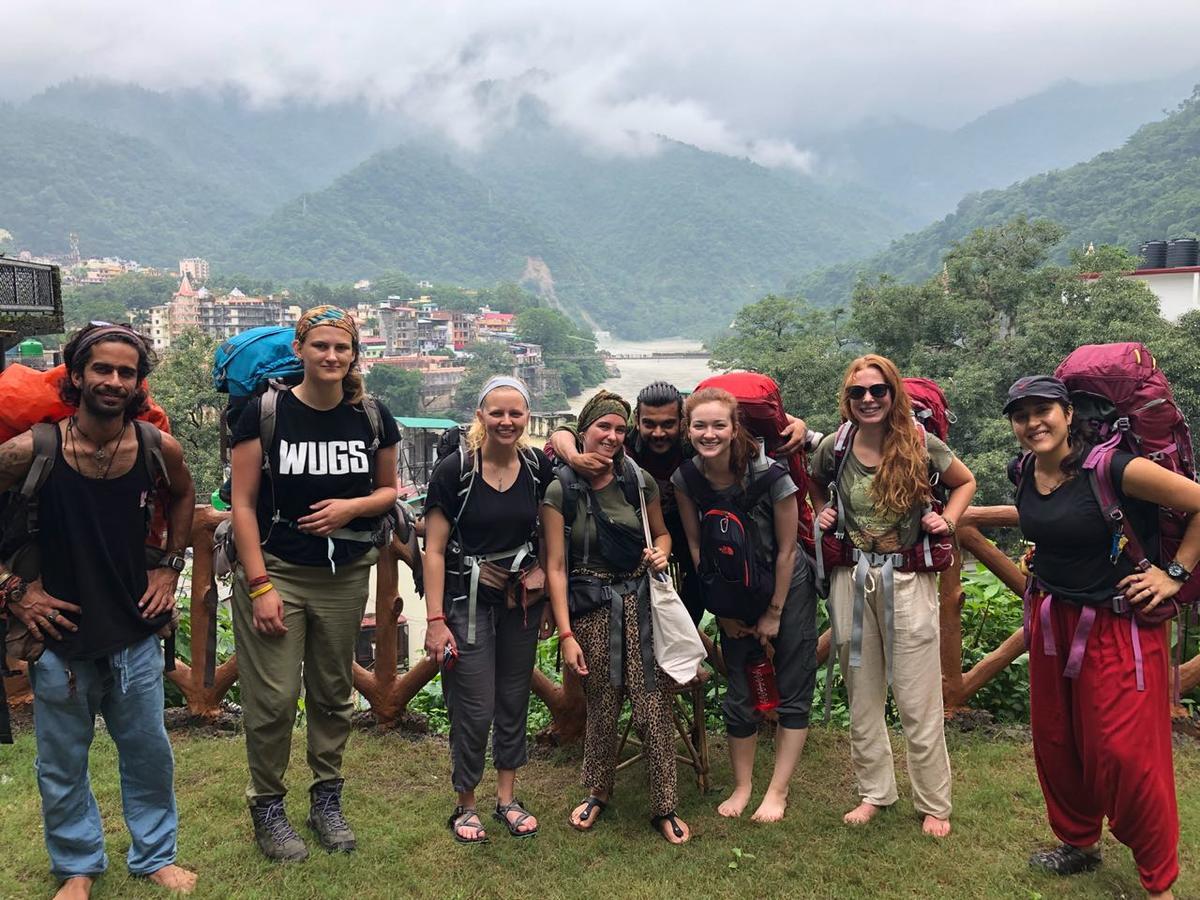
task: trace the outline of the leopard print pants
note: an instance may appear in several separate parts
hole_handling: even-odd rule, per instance
[[[674,811],[677,805],[676,735],[670,708],[671,696],[660,688],[671,683],[669,676],[656,666],[656,690],[645,690],[638,613],[638,595],[633,593],[624,596],[624,661],[622,687],[613,686],[610,681],[609,638],[610,608],[604,607],[582,616],[571,626],[583,652],[589,674],[583,680],[587,706],[585,749],[581,780],[584,788],[613,792],[619,738],[618,719],[625,695],[631,699],[633,728],[642,742],[650,790],[652,815],[659,816]]]

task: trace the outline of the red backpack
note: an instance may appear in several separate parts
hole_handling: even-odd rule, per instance
[[[1119,450],[1143,457],[1195,481],[1196,474],[1190,429],[1173,396],[1171,386],[1148,349],[1139,342],[1081,346],[1067,356],[1054,372],[1070,391],[1075,415],[1090,418],[1100,440],[1082,466],[1093,474],[1092,483],[1100,508],[1114,525],[1114,547],[1125,537],[1124,551],[1140,566],[1148,565],[1146,551],[1121,511],[1109,470],[1113,453]],[[1174,557],[1190,517],[1171,508],[1159,506],[1159,560],[1164,563]],[[1197,586],[1187,585],[1170,604],[1163,603],[1141,619],[1152,623],[1179,615],[1180,604],[1192,601]]]
[[[752,434],[763,440],[767,454],[773,454],[784,442],[781,435],[788,423],[778,384],[767,375],[744,371],[736,371],[708,377],[698,384],[696,390],[712,387],[727,391],[737,399],[741,421]],[[808,501],[809,483],[806,454],[801,450],[785,458],[791,478],[799,490],[796,494],[799,514],[798,535],[809,556],[813,555],[813,513]]]
[[[919,377],[903,378],[903,383],[910,397],[914,416],[927,432],[931,433],[944,442],[948,441],[949,427],[955,420],[953,413],[949,410],[947,400],[940,386],[932,380]]]

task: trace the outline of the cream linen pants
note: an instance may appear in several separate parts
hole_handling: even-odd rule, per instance
[[[849,663],[854,596],[853,569],[838,567],[832,574],[830,597],[838,641],[837,650],[843,678],[848,688],[851,723],[851,757],[861,799],[882,808],[894,804],[898,797],[892,752],[885,716],[887,689],[887,656],[891,657],[893,677],[892,691],[906,741],[908,770],[912,787],[914,805],[919,813],[947,819],[951,812],[951,770],[945,741],[939,637],[939,609],[936,573],[894,572],[894,647],[887,647],[883,582],[878,568],[870,568],[866,583],[860,667],[850,668]]]

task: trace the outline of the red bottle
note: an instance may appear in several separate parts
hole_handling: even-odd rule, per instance
[[[779,698],[774,667],[764,654],[760,653],[748,661],[745,668],[748,681],[749,692],[754,703],[754,708],[759,712],[766,712],[777,708],[779,704]]]

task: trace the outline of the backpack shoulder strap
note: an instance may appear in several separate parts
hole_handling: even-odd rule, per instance
[[[1149,564],[1143,545],[1121,507],[1111,472],[1112,459],[1121,437],[1119,433],[1112,438],[1092,448],[1081,467],[1088,477],[1091,489],[1102,514],[1112,530],[1113,538],[1110,560],[1114,565],[1121,554],[1120,538],[1123,534],[1126,539],[1124,550],[1139,568],[1146,568]]]
[[[744,495],[743,503],[747,511],[753,508],[770,488],[783,477],[789,474],[789,470],[785,464],[779,461],[773,461],[770,466],[752,479]]]
[[[568,548],[570,540],[570,535],[577,512],[578,500],[582,490],[581,480],[577,472],[565,463],[560,463],[554,468],[555,477],[561,486],[562,490],[562,512]]]
[[[148,477],[153,485],[169,488],[171,484],[162,450],[162,432],[152,423],[139,419],[134,419],[134,425],[139,437],[142,450],[142,458]]]
[[[706,512],[711,506],[710,499],[711,493],[709,484],[696,465],[693,458],[688,458],[679,466],[679,471],[687,488],[687,492],[701,513]]]
[[[373,396],[368,394],[363,397],[362,404],[370,425],[372,436],[372,444],[368,449],[369,458],[373,461],[374,454],[378,449],[384,433],[383,424],[378,402]]]
[[[638,518],[641,519],[641,505],[640,492],[644,486],[644,481],[640,467],[629,458],[628,454],[624,454],[622,470],[617,476],[627,503],[637,511]]]
[[[33,458],[21,489],[21,495],[26,498],[31,498],[41,489],[49,475],[57,455],[58,444],[57,425],[52,423],[35,423],[31,429],[33,441]]]
[[[273,441],[276,426],[278,401],[281,393],[290,390],[290,387],[280,382],[272,380],[260,398],[260,438],[265,460],[269,455],[270,447]]]

